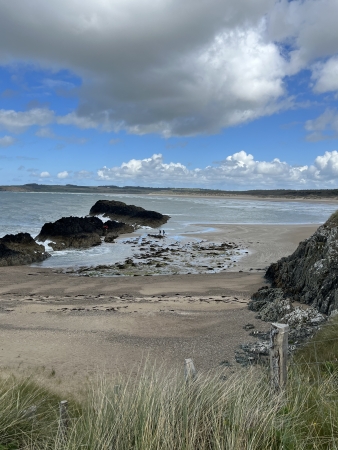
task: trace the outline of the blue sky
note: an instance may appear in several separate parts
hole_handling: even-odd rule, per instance
[[[338,15],[338,2],[334,0],[275,1],[271,0],[207,0],[159,0],[155,2],[148,0],[98,0],[17,1],[0,0],[0,184],[44,183],[51,184],[171,186],[229,189],[284,188],[338,188],[338,29],[335,22]]]

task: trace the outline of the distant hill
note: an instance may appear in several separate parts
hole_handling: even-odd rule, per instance
[[[286,189],[264,190],[263,189],[257,190],[233,191],[211,189],[189,188],[175,188],[171,187],[165,188],[159,188],[132,186],[128,186],[120,187],[112,185],[100,186],[80,186],[71,184],[63,185],[47,185],[33,183],[29,184],[4,186],[0,186],[0,191],[23,192],[43,192],[76,193],[89,193],[144,194],[181,195],[218,196],[248,196],[272,198],[285,198],[294,199],[298,198],[313,199],[318,199],[322,198],[331,199],[338,199],[338,189],[322,189],[296,190]]]

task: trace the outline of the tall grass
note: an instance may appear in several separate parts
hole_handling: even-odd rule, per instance
[[[286,449],[290,450],[325,449],[338,449],[338,376],[334,366],[332,370],[322,370],[322,366],[313,364],[313,353],[310,344],[297,354],[290,364],[288,384],[284,392],[277,394],[270,390],[269,377],[264,368],[253,368],[232,372],[215,372],[198,376],[194,382],[185,383],[183,373],[168,373],[163,369],[147,368],[135,378],[126,379],[122,377],[112,379],[98,376],[89,386],[80,407],[74,406],[66,439],[62,439],[58,429],[58,398],[48,391],[41,389],[31,381],[20,381],[13,377],[0,380],[0,449],[55,450],[131,450],[201,450],[222,449],[237,450]],[[330,358],[335,357],[325,341],[337,336],[337,321],[333,321],[315,337],[318,343],[317,355],[325,355],[323,348],[329,351]],[[33,405],[37,405],[37,416],[33,419],[25,413]],[[318,366],[321,370],[312,370]]]
[[[338,397],[336,377],[331,374],[321,383],[313,384],[309,378],[296,370],[291,372],[287,390],[277,395],[270,391],[268,375],[260,369],[251,369],[229,375],[225,381],[219,374],[199,376],[196,381],[187,384],[175,374],[165,373],[161,370],[145,371],[138,380],[119,380],[118,384],[105,378],[99,378],[88,387],[87,397],[81,407],[71,412],[71,418],[66,441],[62,439],[58,429],[58,399],[48,392],[44,392],[30,382],[19,382],[12,378],[1,385],[0,408],[1,412],[0,433],[0,449],[60,449],[117,450],[132,449],[142,450],[163,449],[173,450],[222,449],[240,450],[269,449],[338,449]],[[24,411],[36,404],[38,413],[35,418],[25,417]]]

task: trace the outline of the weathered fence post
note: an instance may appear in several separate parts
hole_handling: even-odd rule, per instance
[[[287,366],[288,344],[288,338],[289,326],[285,324],[273,323],[271,324],[270,339],[270,360],[271,378],[271,382],[272,388],[276,391],[278,391],[285,387],[287,380]]]
[[[68,401],[64,400],[59,403],[59,410],[60,414],[59,423],[59,430],[61,439],[65,440],[67,436],[67,433],[69,425],[68,405]]]
[[[194,364],[192,360],[193,359],[185,359],[185,381],[188,382],[195,379],[197,374]]]

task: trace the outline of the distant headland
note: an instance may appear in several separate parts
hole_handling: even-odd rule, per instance
[[[178,188],[170,187],[164,188],[132,186],[125,186],[121,187],[113,185],[97,186],[84,186],[71,184],[61,185],[50,185],[31,183],[20,185],[6,185],[0,186],[0,191],[21,192],[41,192],[48,193],[52,192],[63,193],[88,193],[111,194],[141,194],[190,196],[234,197],[243,198],[245,197],[291,199],[289,200],[304,199],[312,200],[325,199],[338,200],[338,189],[307,189],[301,190],[283,189],[263,190],[265,189],[247,190],[224,190],[196,188]]]

